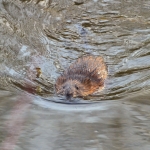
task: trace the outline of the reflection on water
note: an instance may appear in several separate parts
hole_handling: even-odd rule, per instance
[[[1,34],[0,47],[0,110],[1,113],[0,118],[0,146],[4,149],[53,149],[88,149],[121,150],[141,149],[150,150],[150,139],[149,126],[150,122],[149,109],[149,102],[150,94],[149,90],[150,84],[150,21],[149,17],[150,11],[150,4],[149,0],[141,1],[134,0],[122,1],[107,0],[100,1],[96,0],[90,1],[75,0],[75,1],[60,0],[53,1],[49,0],[45,1],[37,0],[17,0],[13,2],[6,0],[0,0],[0,6],[1,10],[0,15],[0,30]],[[103,56],[108,66],[109,71],[109,75],[105,85],[105,90],[97,95],[93,95],[83,99],[77,99],[73,102],[69,103],[65,101],[63,97],[55,96],[54,84],[56,79],[60,73],[79,57],[87,53]]]
[[[39,97],[33,97],[35,96],[21,94],[16,96],[6,91],[3,95],[7,98],[0,101],[1,110],[1,116],[0,131],[1,149],[10,149],[14,148],[19,149],[65,149],[92,149],[119,150],[121,149],[126,150],[137,149],[139,150],[143,148],[147,150],[149,149],[150,126],[149,125],[150,115],[148,114],[149,110],[149,93],[144,93],[138,96],[142,100],[136,102],[137,96],[132,96],[132,100],[130,97],[119,101],[102,101],[96,104],[90,104],[74,105],[62,104],[50,102],[45,102]]]

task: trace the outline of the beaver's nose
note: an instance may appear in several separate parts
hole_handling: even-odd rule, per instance
[[[66,95],[66,99],[68,100],[71,100],[72,96],[73,98],[73,93],[68,92],[64,95]]]

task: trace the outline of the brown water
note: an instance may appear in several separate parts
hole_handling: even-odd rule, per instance
[[[44,0],[17,0],[13,1],[5,0],[0,0],[0,85],[0,150],[35,150],[39,149],[50,150],[133,150],[149,150],[150,148],[150,85],[150,0],[76,0],[72,1],[64,0]],[[90,96],[85,99],[75,99],[73,103],[66,102],[63,97],[55,95],[54,86],[55,81],[59,74],[80,56],[88,53],[95,55],[99,55],[103,56],[107,64],[109,72],[108,78],[105,84],[105,90],[96,95]],[[37,79],[38,73],[42,75]]]

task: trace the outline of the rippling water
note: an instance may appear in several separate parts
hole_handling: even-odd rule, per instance
[[[0,65],[0,110],[1,114],[0,133],[1,149],[41,149],[61,149],[110,150],[119,150],[150,149],[150,116],[149,114],[150,84],[150,0],[121,0],[123,1],[115,0],[76,0],[72,1],[62,0],[44,0],[18,0],[14,1],[4,0],[0,0],[0,38]],[[107,63],[109,74],[108,78],[105,84],[105,90],[98,94],[90,96],[85,99],[77,99],[71,104],[65,101],[62,97],[55,95],[54,85],[55,81],[59,74],[78,58],[84,54],[102,55]]]

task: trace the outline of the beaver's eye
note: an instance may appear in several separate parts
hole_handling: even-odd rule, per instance
[[[76,85],[75,86],[75,87],[78,91],[79,87]]]
[[[65,86],[61,87],[64,89],[65,89]]]

